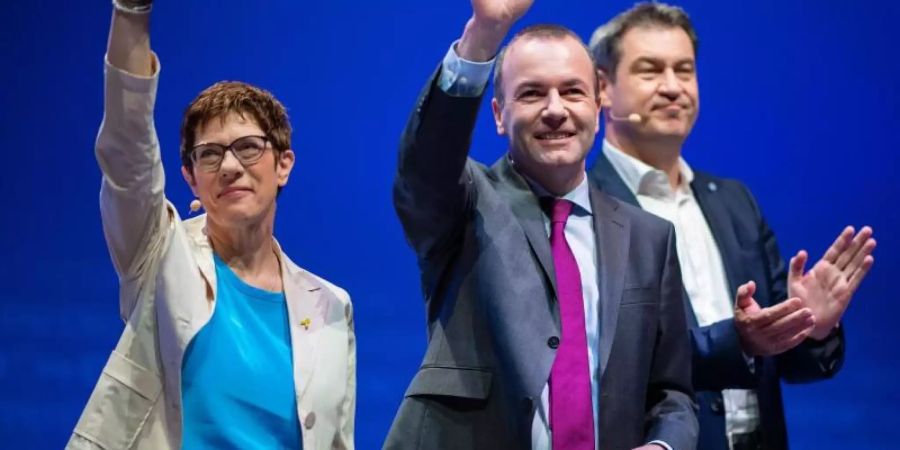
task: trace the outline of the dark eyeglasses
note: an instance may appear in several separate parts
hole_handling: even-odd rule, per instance
[[[226,152],[231,151],[237,160],[245,167],[252,165],[259,161],[268,147],[269,139],[263,136],[251,136],[239,137],[230,144],[226,146],[214,143],[204,143],[194,146],[191,153],[191,160],[196,167],[204,171],[211,172],[218,171],[225,156]]]

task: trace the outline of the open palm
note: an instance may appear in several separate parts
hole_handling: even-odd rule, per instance
[[[512,23],[519,19],[530,7],[534,0],[472,0],[473,14],[477,19],[495,23]]]
[[[788,280],[788,296],[800,298],[813,312],[816,324],[811,336],[817,339],[824,339],[837,325],[848,306],[859,285],[874,262],[872,254],[876,244],[870,227],[865,227],[854,236],[853,227],[847,227],[837,238],[822,258],[808,272],[804,273],[804,268],[808,259],[807,253],[801,250],[791,259]]]

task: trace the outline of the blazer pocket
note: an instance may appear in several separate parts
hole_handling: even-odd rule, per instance
[[[485,369],[429,366],[423,366],[418,371],[406,392],[406,396],[426,395],[455,397],[479,400],[486,400],[490,392],[492,377],[491,372]]]
[[[658,289],[654,286],[629,286],[624,288],[622,295],[620,306],[628,306],[649,305],[658,304],[659,302]]]
[[[113,351],[103,371],[74,432],[81,437],[97,444],[106,450],[126,449],[131,447],[147,419],[161,392],[162,385],[159,376],[118,353]]]

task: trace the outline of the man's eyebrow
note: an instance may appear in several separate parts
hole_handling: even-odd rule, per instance
[[[659,57],[647,56],[641,56],[634,60],[631,65],[632,67],[639,64],[644,63],[649,63],[655,65],[665,65],[666,63],[664,59]],[[675,61],[674,65],[681,65],[687,63],[691,64],[695,64],[695,59],[692,57],[687,57]]]

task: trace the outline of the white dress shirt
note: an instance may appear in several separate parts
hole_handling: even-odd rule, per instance
[[[680,179],[677,188],[672,189],[667,174],[623,152],[604,139],[603,153],[629,189],[635,196],[643,209],[671,222],[676,230],[676,242],[683,283],[699,326],[705,326],[733,317],[733,302],[720,252],[704,215],[690,187],[694,174],[683,158],[679,158]],[[759,426],[759,410],[756,393],[752,390],[729,389],[722,392],[725,407],[726,431],[729,437],[736,433],[745,433],[753,431]]]

